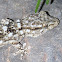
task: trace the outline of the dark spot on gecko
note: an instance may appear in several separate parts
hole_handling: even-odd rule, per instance
[[[18,43],[22,46],[24,45],[20,42]]]
[[[0,38],[3,38],[4,37],[3,33],[0,33]]]
[[[14,20],[10,18],[6,18],[13,21],[14,23]]]
[[[7,30],[7,34],[9,32],[13,32],[13,35],[16,34],[16,30],[11,28],[8,28]]]

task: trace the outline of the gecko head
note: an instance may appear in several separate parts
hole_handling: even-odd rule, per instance
[[[48,24],[48,29],[51,29],[55,27],[59,24],[59,20],[57,18],[53,18],[52,21],[51,20]]]

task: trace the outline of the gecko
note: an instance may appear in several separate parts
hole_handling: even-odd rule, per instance
[[[15,54],[17,54],[19,52],[23,53],[21,55],[22,57],[24,53],[27,53],[27,51],[25,50],[30,49],[30,46],[26,47],[26,43],[22,44],[21,43],[21,36],[22,38],[26,36],[29,37],[27,36],[32,37],[37,37],[45,33],[49,30],[54,28],[55,27],[59,24],[59,19],[55,17],[49,15],[44,11],[40,11],[39,13],[31,14],[30,14],[25,17],[21,19],[14,20],[9,18],[5,19],[2,19],[0,23],[0,46],[10,43],[8,44],[16,45],[14,46],[20,50]]]

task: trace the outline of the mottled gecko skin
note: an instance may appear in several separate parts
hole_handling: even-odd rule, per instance
[[[7,19],[2,19],[0,24],[0,44],[1,46],[10,43],[16,46],[15,47],[18,45],[18,47],[20,47],[20,44],[19,43],[21,41],[21,37],[24,37],[24,36],[37,37],[40,35],[46,32],[47,30],[51,29],[57,26],[59,24],[59,20],[57,18],[47,15],[47,13],[45,11],[41,11],[40,13],[36,13],[36,14],[31,14],[27,16],[20,20],[19,18],[18,20],[13,20],[8,18]],[[19,45],[18,44],[19,44]],[[23,46],[22,46],[23,47]],[[21,49],[20,49],[21,50]]]

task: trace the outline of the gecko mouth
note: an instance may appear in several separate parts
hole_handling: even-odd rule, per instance
[[[23,29],[27,29],[34,30],[42,29],[42,27],[22,27],[21,30]]]

